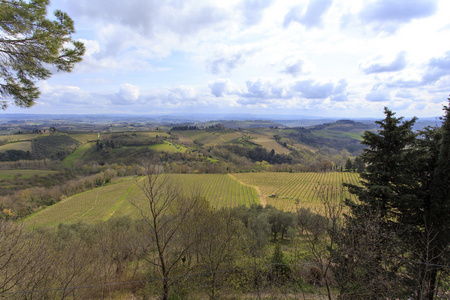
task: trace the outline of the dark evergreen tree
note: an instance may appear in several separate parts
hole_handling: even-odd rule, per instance
[[[374,260],[371,264],[374,270],[381,270],[376,274],[371,274],[371,278],[377,278],[377,274],[386,271],[383,280],[400,273],[396,271],[400,266],[391,259],[403,255],[403,268],[407,271],[402,283],[396,287],[407,295],[415,294],[416,299],[433,299],[436,294],[438,275],[449,251],[450,239],[450,221],[448,217],[450,213],[450,131],[449,108],[445,107],[445,117],[441,128],[427,128],[418,135],[411,130],[416,118],[404,122],[389,110],[385,109],[386,119],[376,122],[380,127],[379,133],[365,132],[363,136],[363,144],[368,146],[360,158],[367,166],[367,172],[361,174],[361,187],[349,185],[350,191],[358,196],[359,203],[348,202],[352,213],[347,222],[355,228],[364,228],[369,216],[379,224],[378,234],[373,234],[375,247],[371,249]],[[399,283],[397,277],[392,282]],[[344,241],[341,246],[345,249]],[[385,286],[394,287],[390,284]]]
[[[398,218],[396,210],[391,209],[401,202],[404,202],[411,199],[412,190],[417,184],[411,176],[416,150],[415,151],[416,136],[412,130],[416,117],[409,121],[402,121],[402,118],[396,118],[393,112],[385,107],[385,119],[380,121],[375,121],[380,127],[377,133],[366,131],[363,135],[363,144],[367,146],[360,158],[367,164],[367,172],[362,174],[362,187],[350,186],[351,192],[357,195],[362,203],[360,207],[364,206],[368,207],[371,211],[378,211],[380,215],[386,222],[394,221]]]
[[[288,280],[290,276],[291,270],[282,251],[279,243],[277,243],[274,250],[271,261],[272,265],[272,274],[273,278],[272,278],[275,282],[276,283],[281,284],[285,284],[287,280]]]
[[[355,158],[353,167],[354,167],[355,170],[356,168],[356,172],[361,173],[365,171],[365,165],[362,159],[359,156]]]
[[[348,158],[345,165],[345,169],[348,171],[351,171],[353,167],[353,166],[352,162],[350,158]]]
[[[411,252],[412,260],[422,262],[419,264],[412,264],[409,269],[411,273],[415,274],[417,279],[415,283],[418,287],[416,291],[416,299],[432,299],[436,296],[438,284],[438,276],[443,270],[441,266],[449,263],[450,229],[450,131],[449,107],[445,106],[444,111],[443,123],[441,127],[428,128],[421,132],[419,143],[421,154],[421,159],[417,165],[416,175],[420,183],[418,190],[419,200],[413,207],[411,217],[409,245],[415,245],[415,251]]]

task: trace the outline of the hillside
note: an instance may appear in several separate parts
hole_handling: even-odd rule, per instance
[[[82,165],[87,163],[132,165],[155,159],[165,161],[170,172],[217,172],[263,170],[289,169],[299,171],[312,170],[320,170],[319,161],[330,161],[329,167],[337,168],[343,166],[348,157],[354,157],[360,154],[363,148],[360,143],[362,132],[366,130],[375,130],[374,126],[347,120],[343,120],[305,128],[301,127],[286,128],[277,123],[261,121],[228,121],[223,124],[210,122],[183,125],[155,127],[152,131],[140,124],[126,123],[108,126],[106,131],[100,125],[99,132],[80,131],[85,127],[65,124],[60,127],[51,127],[56,133],[48,134],[49,129],[32,127],[34,132],[46,132],[30,134],[24,131],[20,134],[0,136],[0,161],[11,161],[48,158],[53,159],[64,160],[64,167]],[[261,165],[253,165],[257,162],[261,163],[265,162],[273,166],[268,169]],[[60,128],[70,128],[74,129],[60,133]],[[31,126],[27,124],[22,130]],[[291,167],[280,167],[284,164]]]
[[[280,210],[295,212],[299,208],[310,209],[316,212],[322,212],[322,188],[326,186],[328,193],[336,193],[341,189],[343,182],[357,184],[359,180],[357,173],[343,173],[339,172],[325,173],[280,173],[266,172],[264,173],[211,174],[175,174],[167,175],[172,183],[186,193],[198,193],[208,201],[213,208],[232,207],[243,205],[249,207],[253,204],[270,205]],[[78,222],[93,223],[99,221],[105,221],[113,217],[120,217],[127,216],[133,218],[139,218],[139,212],[133,205],[143,205],[146,199],[141,189],[144,177],[117,179],[112,183],[78,194],[69,197],[64,200],[26,218],[24,222],[27,227],[55,226],[61,223],[70,224]],[[351,197],[347,193],[341,197]]]
[[[89,191],[74,195],[27,218],[24,222],[27,227],[38,227],[50,225],[54,226],[63,223],[75,223],[81,221],[88,223],[93,223],[97,221],[105,221],[112,217],[128,216],[134,218],[139,218],[139,212],[132,204],[144,205],[145,197],[140,187],[143,183],[144,178],[132,178],[118,179],[115,183],[106,185]],[[186,193],[198,193],[203,197],[205,197],[214,208],[231,207],[235,207],[241,205],[249,206],[260,202],[255,190],[247,185],[242,185],[235,179],[229,176],[220,174],[193,174],[189,175],[177,174],[167,175],[173,184],[182,190]]]

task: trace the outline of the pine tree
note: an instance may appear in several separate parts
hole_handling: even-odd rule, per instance
[[[449,253],[450,237],[450,131],[449,107],[444,107],[445,115],[441,127],[427,128],[417,135],[411,130],[416,118],[404,122],[389,110],[385,109],[386,119],[377,122],[380,127],[379,133],[365,132],[362,143],[368,146],[361,157],[367,168],[367,172],[362,174],[362,187],[349,185],[350,191],[358,196],[360,203],[348,202],[352,213],[348,220],[354,226],[362,228],[367,224],[367,216],[375,219],[379,225],[379,234],[374,234],[373,244],[377,246],[372,249],[376,264],[372,264],[374,269],[393,271],[400,269],[397,263],[391,259],[403,255],[403,269],[405,273],[403,285],[399,285],[398,289],[409,286],[414,288],[405,288],[404,292],[409,295],[414,292],[416,299],[433,299],[436,294],[438,276]],[[388,277],[397,275],[387,272]],[[351,239],[358,240],[361,234]],[[370,276],[376,278],[376,274]]]
[[[4,110],[11,103],[21,107],[30,107],[39,96],[39,91],[34,82],[37,80],[46,79],[51,76],[51,71],[47,68],[50,66],[60,71],[70,72],[76,63],[80,61],[85,51],[83,43],[72,40],[71,36],[74,32],[74,24],[72,20],[66,13],[59,11],[55,12],[56,21],[47,19],[47,8],[50,0],[33,0],[29,1],[19,0],[0,0],[0,105]]]
[[[274,249],[274,252],[271,259],[272,265],[273,265],[272,270],[274,278],[278,283],[283,283],[289,278],[291,270],[281,249],[281,247],[279,243],[277,243]]]
[[[428,164],[435,167],[434,170],[429,170],[432,177],[427,179],[428,186],[424,184],[424,188],[430,187],[424,191],[423,223],[422,228],[425,229],[421,239],[422,243],[418,243],[421,247],[418,252],[420,261],[425,262],[420,266],[418,274],[422,280],[419,282],[421,287],[426,287],[416,291],[417,299],[434,299],[436,292],[438,274],[444,270],[440,266],[449,262],[448,258],[450,243],[450,222],[449,218],[450,214],[450,108],[446,106],[444,108],[445,114],[441,128],[435,130],[432,141],[434,142],[428,150],[436,163],[433,165],[433,160]]]
[[[416,137],[412,130],[416,117],[408,121],[402,121],[403,118],[396,118],[393,112],[385,108],[385,119],[381,121],[376,121],[380,128],[377,133],[366,131],[363,135],[363,144],[368,146],[364,151],[360,158],[367,164],[367,172],[361,174],[363,188],[355,186],[350,186],[351,191],[359,197],[359,200],[373,212],[378,211],[381,217],[387,222],[397,219],[396,211],[392,209],[395,205],[411,197],[411,190],[416,184],[409,174],[414,160]]]
[[[345,169],[348,171],[351,171],[353,167],[353,166],[352,162],[350,158],[348,158],[345,165]]]

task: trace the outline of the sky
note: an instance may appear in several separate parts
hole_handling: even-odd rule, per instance
[[[189,0],[52,0],[49,12],[58,9],[68,13],[75,22],[76,32],[72,39],[84,42],[87,50],[83,60],[71,73],[55,73],[49,80],[37,82],[42,95],[32,108],[26,109],[10,106],[4,113],[91,114],[131,114],[140,115],[194,113],[271,114],[352,118],[369,117],[383,117],[383,108],[387,107],[401,116],[433,117],[442,115],[450,90],[450,0],[229,0],[225,1]]]

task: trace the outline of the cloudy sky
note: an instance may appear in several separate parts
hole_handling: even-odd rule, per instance
[[[38,83],[43,95],[34,107],[26,110],[10,107],[3,113],[128,113],[132,114],[195,113],[232,113],[277,114],[341,117],[382,117],[384,105],[395,111],[397,115],[425,117],[442,115],[442,105],[446,104],[450,89],[450,0],[440,0],[214,0],[53,0],[50,10],[60,9],[66,12],[74,19],[77,32],[73,38],[85,42],[87,50],[84,60],[70,73],[58,73],[48,80]]]

